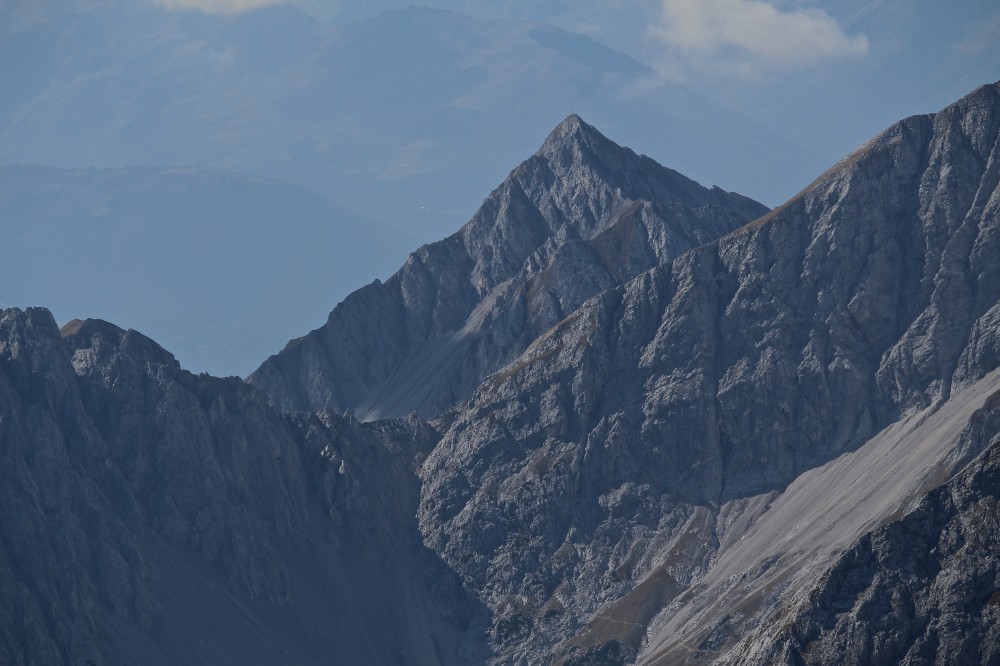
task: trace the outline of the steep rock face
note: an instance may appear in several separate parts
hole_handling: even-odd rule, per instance
[[[428,544],[471,584],[496,614],[491,636],[499,653],[514,661],[551,650],[568,635],[598,635],[587,644],[564,643],[560,653],[568,663],[593,657],[626,660],[636,657],[646,625],[686,585],[705,572],[719,543],[719,507],[737,507],[732,520],[755,506],[752,500],[781,490],[800,473],[855,448],[901,415],[939,403],[996,368],[1000,256],[1000,85],[981,88],[937,115],[914,117],[898,123],[841,162],[786,205],[751,225],[589,300],[476,390],[473,399],[454,414],[451,426],[422,469],[421,527]],[[643,604],[614,609],[614,601],[644,585]],[[625,623],[629,632],[598,631],[600,622]]]
[[[137,521],[147,522],[167,540],[189,544],[210,561],[225,562],[230,574],[252,594],[278,602],[287,601],[287,573],[270,547],[306,525],[306,492],[302,479],[298,448],[282,420],[256,395],[244,389],[238,378],[218,379],[183,372],[170,354],[144,336],[97,320],[70,323],[62,332],[86,414],[106,446],[105,465],[119,470],[127,482],[127,496],[135,505]]]
[[[482,613],[467,598],[457,578],[421,543],[414,516],[420,491],[413,467],[435,444],[439,434],[417,420],[365,426],[331,413],[285,418],[270,409],[264,397],[237,378],[221,379],[184,373],[169,354],[143,335],[94,320],[72,322],[60,333],[47,310],[0,311],[0,492],[6,509],[0,517],[0,656],[2,663],[193,663],[327,663],[336,656],[355,663],[463,663],[484,659],[470,626]]]
[[[68,354],[61,344],[55,323],[41,309],[22,312],[3,311],[0,317],[0,454],[2,461],[0,488],[4,509],[0,516],[3,550],[0,560],[3,607],[0,625],[0,661],[12,664],[47,663],[83,663],[99,632],[102,604],[135,624],[149,628],[154,605],[143,583],[148,575],[134,538],[124,528],[123,519],[110,510],[110,500],[94,492],[88,475],[100,475],[109,486],[121,488],[125,482],[100,464],[107,450],[93,426],[79,415],[83,411]],[[94,586],[89,572],[104,579],[100,587]]]
[[[685,251],[710,241],[766,212],[766,208],[742,196],[705,187],[613,143],[574,115],[558,126],[535,155],[520,165],[456,235],[422,248],[387,283],[375,283],[352,294],[331,313],[327,323],[268,360],[247,380],[266,393],[279,410],[353,409],[360,418],[400,417],[414,410],[433,417],[468,397],[483,378],[517,357],[538,336],[591,297]]]

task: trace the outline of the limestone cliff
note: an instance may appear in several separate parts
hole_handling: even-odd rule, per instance
[[[906,118],[843,160],[787,204],[749,223],[763,208],[741,197],[705,188],[613,144],[572,116],[490,198],[460,233],[417,251],[393,279],[361,290],[335,309],[327,324],[266,362],[249,383],[184,372],[167,352],[143,335],[91,319],[58,329],[45,309],[0,311],[0,659],[3,663],[286,664],[680,664],[993,663],[998,659],[997,458],[1000,424],[1000,83],[983,87],[938,114]],[[435,418],[359,421],[414,410]]]

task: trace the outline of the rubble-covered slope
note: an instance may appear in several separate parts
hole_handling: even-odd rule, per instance
[[[757,509],[751,522],[728,506],[720,514],[723,535],[713,562],[704,576],[682,594],[651,623],[639,663],[668,665],[687,661],[768,664],[775,663],[786,646],[791,618],[808,613],[826,616],[844,605],[830,596],[845,592],[842,579],[823,595],[815,589],[843,564],[844,554],[863,546],[877,530],[919,507],[926,495],[1000,440],[1000,370],[996,370],[943,403],[913,413],[883,430],[860,448],[799,476],[780,495],[754,498],[748,503]],[[924,575],[909,580],[910,586],[921,587],[930,573],[921,560],[935,549],[935,540],[926,535],[893,541],[899,534],[891,531],[884,542],[896,555],[896,564],[905,565],[909,557],[908,573]],[[897,611],[885,620],[904,636],[914,616],[892,602],[894,591],[874,584],[865,597],[881,609],[891,602]],[[850,663],[893,663],[903,655],[878,650],[854,638]],[[875,636],[886,628],[871,615],[849,614],[841,620],[857,634]],[[830,636],[838,647],[827,651],[824,663],[837,663],[848,650],[848,644]],[[957,600],[939,591],[922,590],[935,602],[947,605]],[[965,625],[969,636],[983,637],[979,627]],[[795,632],[807,643],[808,632]]]
[[[801,473],[852,450],[904,415],[937,404],[996,369],[1000,355],[1000,85],[984,86],[939,114],[913,117],[896,124],[830,170],[791,202],[753,224],[592,298],[477,389],[471,401],[453,414],[450,428],[422,468],[421,526],[426,539],[496,613],[492,637],[499,653],[514,661],[557,649],[569,662],[594,654],[625,661],[637,656],[646,626],[679,592],[706,573],[724,536],[719,517],[747,521],[761,510],[752,499],[781,491]],[[616,608],[615,601],[642,587],[642,602]],[[618,621],[618,631],[593,627]]]
[[[94,320],[71,323],[60,333],[48,310],[0,311],[0,583],[0,662],[7,664],[242,664],[377,663],[448,664],[482,660],[474,632],[467,632],[480,613],[466,597],[459,582],[421,542],[414,517],[419,492],[412,466],[437,441],[437,433],[417,421],[362,425],[331,413],[287,418],[271,410],[263,396],[236,378],[220,379],[181,371],[173,357],[143,335]]]
[[[538,152],[515,169],[461,230],[447,239],[418,249],[394,277],[360,289],[335,308],[324,326],[288,344],[282,352],[270,358],[248,378],[281,410],[352,409],[360,419],[402,416],[414,411],[434,417],[467,398],[484,377],[516,358],[532,341],[591,297],[683,252],[720,237],[768,210],[750,199],[715,188],[708,190],[678,173],[614,144],[576,116],[570,116],[553,131]]]
[[[972,415],[963,434],[967,440],[990,446],[957,476],[926,495],[907,514],[864,535],[843,552],[797,604],[790,604],[775,622],[768,623],[737,644],[722,661],[735,664],[830,664],[853,663],[884,664],[996,664],[1000,658],[1000,505],[1000,392],[996,392]]]

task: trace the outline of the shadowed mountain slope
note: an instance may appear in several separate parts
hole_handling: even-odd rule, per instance
[[[171,355],[143,335],[96,320],[71,322],[60,332],[47,310],[0,311],[0,494],[4,508],[0,522],[0,660],[6,664],[254,664],[397,663],[401,654],[414,663],[449,664],[482,661],[478,640],[465,634],[480,612],[466,599],[460,583],[420,541],[414,517],[419,488],[410,462],[434,445],[439,435],[416,420],[365,426],[329,413],[286,419],[271,410],[262,396],[237,378],[219,379],[182,372]]]

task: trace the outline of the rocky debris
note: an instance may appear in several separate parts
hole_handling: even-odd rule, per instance
[[[74,321],[60,332],[47,310],[0,312],[0,494],[6,507],[0,518],[0,661],[7,663],[260,663],[327,663],[334,654],[356,663],[394,663],[402,654],[409,663],[465,663],[481,659],[481,630],[469,630],[481,615],[454,576],[422,543],[414,518],[419,492],[414,466],[436,442],[437,432],[417,420],[364,425],[332,413],[284,418],[271,409],[263,396],[237,378],[221,379],[183,372],[170,354],[142,335],[98,320]]]
[[[651,623],[639,662],[659,664],[744,660],[750,655],[766,664],[772,657],[762,657],[796,608],[816,602],[811,589],[861,538],[912,510],[926,494],[957,473],[996,439],[997,430],[983,417],[1000,389],[1000,371],[996,371],[941,405],[929,407],[892,424],[856,450],[800,475],[780,494],[751,499],[744,507],[732,502],[720,509],[719,548],[708,571],[683,593]],[[753,516],[741,527],[729,518],[741,514]]]
[[[538,152],[515,169],[460,231],[443,241],[422,247],[385,283],[376,282],[352,294],[331,313],[327,323],[273,356],[248,378],[280,411],[310,411],[325,408],[350,409],[362,419],[402,416],[414,411],[430,418],[467,399],[482,379],[520,355],[532,341],[595,294],[619,284],[660,263],[721,236],[767,211],[766,207],[739,195],[705,188],[650,159],[614,144],[576,116],[570,116],[553,131]]]
[[[588,631],[604,609],[655,575],[671,577],[677,585],[661,585],[653,598],[659,607],[707,570],[718,545],[713,536],[718,510],[728,503],[780,491],[801,473],[854,449],[905,414],[938,404],[994,369],[997,350],[992,326],[1000,299],[998,236],[1000,232],[1000,85],[985,86],[941,113],[902,120],[837,165],[791,202],[740,230],[594,297],[533,343],[522,356],[485,380],[460,410],[424,466],[420,521],[426,539],[495,612],[493,644],[505,660],[518,661],[552,651],[576,631]]]
[[[787,609],[781,623],[753,634],[726,655],[722,662],[736,664],[839,664],[844,663],[889,664],[991,664],[1000,661],[1000,488],[1000,392],[973,416],[965,434],[969,440],[989,443],[989,448],[953,479],[927,494],[909,514],[863,536],[830,567],[799,606]]]

